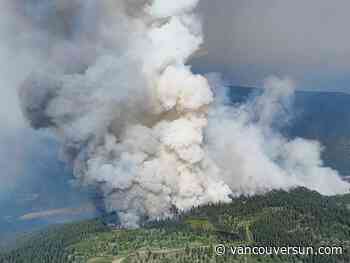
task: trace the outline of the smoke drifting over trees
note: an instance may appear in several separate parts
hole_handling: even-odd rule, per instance
[[[193,74],[187,61],[201,46],[203,42],[201,23],[194,12],[199,0],[185,0],[173,2],[157,0],[114,1],[110,0],[90,1],[77,0],[71,1],[54,0],[45,2],[16,0],[3,3],[17,32],[27,32],[19,36],[10,31],[8,39],[24,46],[23,52],[35,58],[35,64],[30,75],[22,82],[19,94],[23,113],[35,129],[48,128],[56,133],[62,144],[62,157],[72,165],[75,177],[82,185],[97,184],[102,189],[107,210],[117,210],[124,226],[136,227],[142,219],[171,216],[171,207],[185,209],[210,202],[228,202],[230,195],[245,193],[251,194],[277,188],[288,188],[299,185],[330,194],[346,192],[350,186],[340,179],[336,171],[323,166],[320,156],[322,148],[318,142],[301,139],[290,140],[282,136],[276,128],[282,126],[292,110],[290,106],[293,98],[294,86],[291,80],[271,78],[266,81],[263,94],[242,105],[226,105],[224,86],[216,75],[204,76]]]

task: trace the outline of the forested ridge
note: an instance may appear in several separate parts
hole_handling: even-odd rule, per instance
[[[0,263],[83,262],[125,262],[242,262],[312,262],[323,263],[342,262],[346,263],[350,262],[350,255],[349,251],[350,243],[350,195],[331,197],[326,197],[304,188],[297,188],[289,192],[283,191],[274,191],[261,195],[235,197],[230,204],[210,204],[199,207],[195,207],[185,213],[178,211],[174,209],[175,216],[171,219],[145,222],[139,229],[110,229],[103,219],[90,220],[78,223],[52,227],[45,231],[33,235],[21,243],[17,249],[0,256]],[[312,246],[316,248],[320,246],[341,246],[344,250],[342,255],[322,256],[233,256],[228,253],[224,256],[216,256],[214,249],[215,244],[224,244],[228,246]]]
[[[7,253],[0,254],[0,262],[3,263],[7,262],[20,263],[27,263],[31,262],[36,263],[45,262],[68,262],[67,259],[68,255],[65,250],[68,246],[87,239],[95,234],[102,233],[109,230],[100,218],[93,220],[89,220],[77,223],[68,224],[49,227],[47,230],[34,233],[19,238],[17,248]]]

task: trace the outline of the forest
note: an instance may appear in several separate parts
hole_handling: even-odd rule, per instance
[[[19,242],[17,248],[0,256],[0,263],[74,263],[92,262],[108,263],[121,262],[125,263],[160,262],[182,263],[189,262],[286,262],[321,263],[350,262],[350,209],[350,195],[326,197],[304,188],[297,188],[288,192],[280,190],[253,196],[242,196],[232,199],[232,203],[210,204],[199,207],[194,207],[188,211],[184,212],[174,209],[174,217],[166,219],[153,221],[146,221],[137,229],[109,228],[106,217],[70,224],[51,227],[44,231],[30,235]],[[314,247],[316,249],[321,246],[335,246],[343,248],[343,254],[326,256],[316,255],[271,255],[261,256],[247,255],[241,256],[228,253],[222,256],[216,256],[215,249],[216,244],[225,244],[225,246],[265,246],[269,247],[288,246]]]

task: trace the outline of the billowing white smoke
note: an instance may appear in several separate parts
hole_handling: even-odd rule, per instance
[[[289,141],[272,128],[287,116],[293,87],[289,81],[274,79],[267,80],[264,93],[246,104],[238,106],[225,106],[222,102],[217,80],[210,86],[206,77],[193,74],[186,62],[200,47],[202,38],[200,22],[193,12],[198,0],[164,1],[129,0],[121,1],[104,0],[96,1],[55,1],[67,21],[80,20],[79,25],[64,24],[61,34],[65,37],[52,44],[53,62],[42,68],[23,83],[20,95],[24,112],[34,128],[52,128],[62,140],[64,157],[73,164],[75,176],[84,184],[99,184],[104,194],[107,210],[118,210],[123,225],[134,228],[144,218],[156,218],[170,216],[172,206],[183,210],[210,202],[228,202],[231,194],[252,193],[277,188],[287,188],[298,185],[306,186],[326,194],[345,192],[349,186],[342,182],[335,170],[323,167],[320,157],[321,148],[318,143],[299,139]],[[65,61],[78,50],[77,60],[71,64]],[[64,55],[62,60],[57,54]]]
[[[262,192],[274,189],[286,189],[296,186],[303,186],[320,192],[327,195],[349,192],[349,185],[341,180],[337,171],[324,166],[321,157],[322,148],[319,142],[298,138],[291,140],[284,137],[275,128],[288,122],[290,114],[294,91],[294,84],[289,79],[280,79],[272,77],[266,80],[263,93],[244,104],[233,106],[225,106],[217,103],[210,112],[209,119],[209,125],[206,130],[207,142],[206,148],[212,158],[221,169],[221,178],[230,188],[235,193],[253,194],[257,192]]]

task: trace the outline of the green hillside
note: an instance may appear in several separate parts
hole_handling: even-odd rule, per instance
[[[233,199],[230,204],[212,204],[192,209],[184,214],[179,213],[172,219],[149,222],[145,223],[141,228],[132,230],[122,229],[108,229],[102,219],[92,220],[79,223],[54,227],[35,235],[30,236],[19,244],[19,248],[0,257],[0,263],[17,263],[86,262],[91,263],[172,262],[298,262],[315,262],[319,263],[350,262],[350,195],[331,197],[325,197],[303,188],[298,188],[289,192],[281,191],[274,191],[267,194],[250,197],[241,197]],[[344,248],[342,255],[322,256],[285,256],[281,255],[259,256],[240,256],[227,253],[223,256],[216,256],[214,248],[218,243],[227,246],[266,246],[271,247],[284,246],[288,247],[303,246],[312,246],[316,249],[321,246],[335,246]]]

